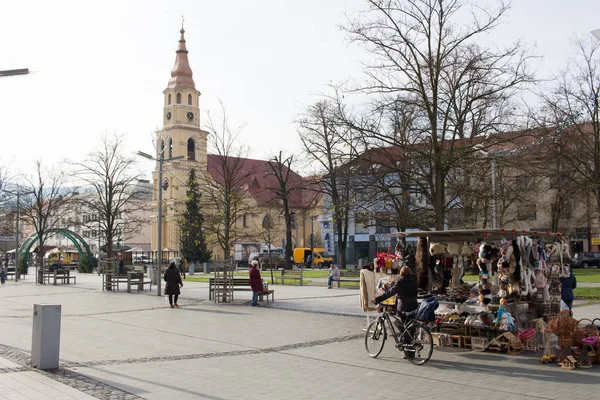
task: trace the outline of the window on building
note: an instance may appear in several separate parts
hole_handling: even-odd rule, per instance
[[[187,142],[187,160],[194,161],[196,160],[195,153],[195,143],[193,139],[191,138],[189,138]]]
[[[162,153],[164,157],[164,155],[165,144],[164,140],[161,140],[160,143],[160,147],[159,145],[160,151],[159,149],[161,155]]]
[[[188,94],[188,105],[192,105],[192,95],[190,94]]]
[[[172,104],[171,103],[171,95],[169,92],[168,97],[168,105]]]
[[[172,153],[173,147],[172,142],[172,138],[169,138],[167,144],[167,153],[166,158],[168,159],[172,158]]]
[[[247,228],[247,215],[248,214],[244,213],[242,219],[242,224],[243,228]]]
[[[383,234],[390,233],[393,222],[389,213],[380,212],[375,214],[376,234]]]
[[[559,189],[563,188],[568,187],[570,182],[572,178],[570,176],[563,174],[562,173],[559,177],[558,175],[551,176],[550,181],[550,188],[553,189]]]
[[[523,204],[518,208],[517,215],[517,219],[519,220],[528,221],[532,221],[537,220],[537,209],[536,204]]]
[[[181,93],[177,93],[176,96],[176,102],[177,104],[181,104]]]
[[[519,189],[530,189],[534,187],[535,183],[534,177],[532,175],[526,174],[521,174],[516,177],[516,187]]]
[[[274,227],[273,224],[273,220],[270,214],[266,214],[263,219],[262,223],[262,227],[265,229],[271,229]]]

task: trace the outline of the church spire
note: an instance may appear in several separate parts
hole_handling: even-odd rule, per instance
[[[193,73],[189,65],[188,56],[188,51],[186,47],[186,41],[184,35],[185,31],[183,27],[183,20],[182,22],[182,27],[180,31],[181,35],[176,53],[176,60],[173,68],[171,72],[171,77],[168,84],[168,88],[195,88],[195,84],[192,77]]]

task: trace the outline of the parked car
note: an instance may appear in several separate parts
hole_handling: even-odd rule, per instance
[[[587,269],[591,267],[596,267],[596,268],[600,267],[600,253],[596,252],[582,252],[578,253],[575,253],[571,261],[571,268],[580,268]]]
[[[255,252],[250,254],[248,260],[248,265],[254,260],[258,260],[263,267],[268,265],[270,259],[272,262],[274,267],[281,267],[284,262],[284,257],[282,253],[276,252],[272,252],[269,259],[269,253],[261,253]]]
[[[145,256],[134,256],[132,260],[133,264],[151,264],[152,262],[152,261],[149,257]]]

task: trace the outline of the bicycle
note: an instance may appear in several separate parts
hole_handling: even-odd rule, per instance
[[[382,351],[389,332],[391,333],[399,350],[404,352],[406,359],[413,364],[418,365],[424,365],[431,357],[434,346],[431,332],[428,326],[414,318],[416,311],[408,313],[401,312],[399,317],[394,314],[390,314],[385,307],[379,305],[377,310],[380,314],[375,321],[371,323],[367,329],[365,339],[365,346],[368,353],[372,358],[376,358]],[[398,331],[397,333],[392,322],[392,317],[398,325]],[[372,344],[373,349],[369,348]]]

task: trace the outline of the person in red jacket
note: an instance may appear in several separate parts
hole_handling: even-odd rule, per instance
[[[251,263],[251,267],[249,271],[249,276],[251,289],[253,293],[252,299],[251,306],[257,306],[258,297],[260,293],[264,291],[261,275],[258,266],[259,264],[257,260],[253,260]]]

